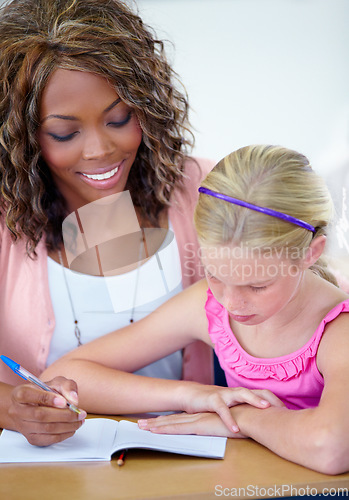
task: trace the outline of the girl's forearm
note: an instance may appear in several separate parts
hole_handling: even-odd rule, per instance
[[[261,410],[248,405],[241,405],[232,408],[232,413],[238,424],[242,433],[265,446],[280,456],[286,459],[326,474],[338,474],[349,470],[349,452],[348,437],[341,435],[339,425],[324,418],[318,408],[301,410],[294,410],[272,407]]]
[[[110,414],[142,413],[144,412],[182,410],[181,395],[183,384],[188,385],[196,383],[171,380],[157,379],[137,375],[117,370],[87,360],[73,359],[66,363],[60,362],[60,368],[65,377],[73,379],[78,384],[79,406],[91,413]],[[44,380],[49,379],[56,375],[56,370],[52,371],[50,367],[40,376]]]

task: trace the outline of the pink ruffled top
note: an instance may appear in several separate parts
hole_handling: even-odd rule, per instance
[[[324,385],[323,378],[317,367],[316,356],[319,344],[326,325],[343,312],[349,312],[349,298],[334,307],[324,318],[309,341],[299,350],[277,358],[257,358],[247,353],[238,342],[231,329],[227,310],[217,301],[210,290],[208,290],[205,308],[208,321],[209,335],[215,347],[215,351],[221,366],[225,373],[228,387],[246,387],[250,389],[268,389],[280,398],[289,409],[300,409],[314,407],[318,405]]]

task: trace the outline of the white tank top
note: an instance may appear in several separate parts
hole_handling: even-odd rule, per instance
[[[137,269],[121,275],[107,277],[93,276],[75,272],[63,267],[48,256],[48,269],[49,285],[56,323],[51,343],[47,366],[66,353],[77,347],[77,340],[74,334],[74,318],[68,292],[63,273],[65,273],[76,317],[81,334],[81,342],[84,344],[107,333],[121,328],[130,324],[131,317],[136,321],[144,317],[154,310],[167,300],[182,290],[182,280],[181,267],[178,246],[170,223],[170,230],[157,253]],[[182,355],[179,351],[137,371],[138,374],[169,379],[180,379],[182,372]]]

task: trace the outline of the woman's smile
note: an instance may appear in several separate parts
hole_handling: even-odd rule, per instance
[[[122,171],[124,160],[116,165],[109,166],[109,167],[96,169],[88,172],[87,171],[78,173],[81,177],[83,181],[87,183],[90,186],[96,189],[111,189],[118,184]]]
[[[117,167],[112,167],[112,169],[108,170],[104,173],[100,173],[92,174],[82,173],[82,175],[83,175],[89,179],[96,180],[98,181],[108,179],[114,176],[117,172],[119,168],[119,166],[115,166]]]

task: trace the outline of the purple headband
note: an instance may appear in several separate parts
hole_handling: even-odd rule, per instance
[[[218,193],[204,187],[201,187],[197,190],[201,193],[209,195],[225,201],[263,213],[268,215],[273,216],[299,226],[308,230],[314,233],[316,232],[316,229],[311,225],[301,220],[289,215],[264,207],[257,206],[249,203],[229,196],[221,193]]]

